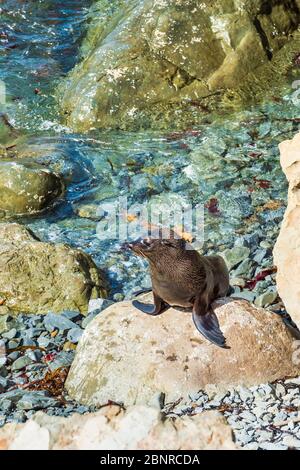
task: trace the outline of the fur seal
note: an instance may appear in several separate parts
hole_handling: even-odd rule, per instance
[[[226,348],[226,341],[220,329],[218,320],[210,304],[216,299],[227,295],[230,287],[228,270],[222,256],[202,256],[196,251],[186,246],[186,242],[183,238],[177,239],[172,231],[169,239],[158,238],[150,238],[140,239],[127,245],[134,253],[145,258],[149,261],[150,267],[154,305],[145,304],[137,300],[133,300],[133,305],[144,313],[155,316],[161,314],[171,306],[188,308],[192,308],[192,315],[195,326],[202,335],[210,341],[220,347]]]

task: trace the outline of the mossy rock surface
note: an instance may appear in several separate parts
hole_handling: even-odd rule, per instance
[[[212,0],[145,0],[113,1],[101,0],[93,5],[88,32],[81,51],[82,60],[62,83],[58,93],[64,118],[68,125],[77,131],[87,131],[92,128],[120,128],[124,129],[147,128],[185,128],[198,122],[208,111],[219,110],[264,95],[274,76],[274,86],[281,84],[280,76],[286,78],[286,68],[291,66],[293,55],[300,45],[294,34],[298,27],[300,15],[300,2],[272,0],[268,2],[261,0],[244,1]],[[269,77],[262,86],[260,77]],[[286,49],[277,59],[277,54]],[[230,96],[225,94],[233,90]]]

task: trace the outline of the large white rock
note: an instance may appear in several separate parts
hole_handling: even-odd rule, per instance
[[[211,411],[191,417],[187,416],[173,420],[163,420],[158,410],[154,408],[141,406],[131,407],[125,411],[118,406],[106,406],[99,411],[84,416],[76,414],[68,418],[55,417],[39,412],[25,424],[19,424],[13,423],[5,425],[0,431],[0,450],[25,450],[32,449],[39,450],[127,450],[146,449],[155,450],[234,449],[237,448],[232,439],[232,431],[219,412]]]
[[[274,249],[274,262],[278,269],[277,276],[277,283],[278,291],[289,313],[300,328],[300,132],[293,139],[282,142],[279,146],[280,150],[280,160],[282,168],[289,182],[288,199],[288,204],[282,224],[279,236]]]
[[[293,346],[293,339],[280,318],[271,312],[252,306],[247,301],[223,299],[215,304],[216,312],[230,349],[222,349],[210,343],[195,329],[190,312],[186,312],[170,309],[158,317],[148,316],[135,309],[129,301],[121,302],[113,305],[104,311],[89,324],[81,339],[65,386],[71,397],[85,404],[104,405],[110,400],[126,403],[125,405],[150,403],[159,392],[165,393],[168,402],[198,391],[210,384],[216,384],[221,388],[225,389],[232,385],[242,385],[249,386],[299,374],[299,367],[292,362]]]

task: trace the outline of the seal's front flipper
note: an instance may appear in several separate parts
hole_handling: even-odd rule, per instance
[[[217,317],[211,308],[207,312],[208,306],[207,301],[200,296],[195,299],[193,310],[193,315],[192,313],[194,323],[199,332],[207,339],[218,346],[223,348],[227,348],[226,344],[226,340],[221,330],[220,331],[219,323]]]
[[[132,303],[134,307],[135,307],[144,313],[155,316],[160,314],[162,313],[169,308],[169,305],[167,304],[159,297],[153,292],[154,301],[154,305],[148,304],[143,303],[135,299]]]

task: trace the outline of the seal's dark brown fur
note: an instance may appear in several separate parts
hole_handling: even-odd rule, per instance
[[[128,245],[135,253],[146,258],[150,262],[154,307],[135,300],[133,304],[145,313],[157,316],[171,306],[193,308],[193,319],[197,328],[207,339],[221,347],[225,347],[225,339],[219,327],[217,318],[211,307],[211,303],[219,297],[226,296],[229,289],[229,274],[223,258],[219,256],[202,256],[196,251],[186,246],[186,242],[182,239],[177,239],[173,236],[169,239],[153,239],[147,238]]]

